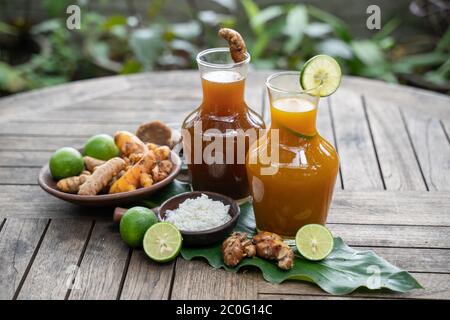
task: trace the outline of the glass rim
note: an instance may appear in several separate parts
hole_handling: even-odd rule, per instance
[[[196,60],[199,65],[211,68],[222,69],[229,69],[238,67],[249,63],[251,59],[251,56],[249,52],[246,52],[245,55],[246,56],[245,60],[235,63],[214,63],[201,60],[201,56],[202,57],[208,54],[220,52],[225,52],[230,53],[230,49],[227,47],[216,47],[218,48],[214,48],[206,49],[198,53],[196,57]]]
[[[322,85],[323,84],[321,84],[314,88],[310,89],[307,90],[302,87],[300,81],[299,82],[300,76],[300,71],[280,71],[282,72],[277,72],[270,75],[266,78],[266,82],[265,83],[266,87],[274,91],[276,91],[280,93],[291,94],[306,94],[319,97],[319,90]],[[289,90],[278,87],[272,84],[271,81],[281,76],[296,76],[298,80],[299,84],[299,89],[297,90]]]

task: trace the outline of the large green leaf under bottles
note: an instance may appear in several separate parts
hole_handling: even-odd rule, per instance
[[[335,237],[334,242],[334,248],[331,254],[324,260],[315,262],[304,259],[297,251],[294,266],[290,271],[285,271],[278,268],[275,262],[262,259],[257,257],[244,259],[239,265],[233,268],[227,267],[223,262],[220,244],[208,247],[201,247],[195,248],[183,247],[181,251],[182,257],[187,260],[198,258],[204,258],[213,268],[222,268],[231,272],[236,272],[243,268],[256,268],[260,270],[264,279],[273,283],[281,283],[287,280],[293,280],[313,282],[325,291],[332,294],[339,295],[348,294],[359,288],[378,289],[386,288],[398,292],[405,292],[423,287],[408,273],[391,264],[371,251],[358,251],[348,247],[340,237]],[[241,215],[236,230],[246,232],[250,234],[255,234],[255,221],[251,203],[247,202],[240,205]],[[168,195],[172,196],[176,193],[186,192],[186,186],[177,183],[167,189]],[[156,199],[149,199],[148,204],[156,205],[166,198],[164,188]]]

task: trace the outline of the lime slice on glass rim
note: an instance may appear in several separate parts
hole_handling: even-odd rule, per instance
[[[176,258],[182,246],[182,237],[180,232],[173,224],[166,222],[161,222],[153,225],[146,231],[143,241],[143,248],[148,257],[157,262],[167,262]]]
[[[300,73],[300,84],[304,90],[312,90],[316,88],[320,91],[318,93],[322,98],[330,95],[336,91],[340,84],[342,75],[341,69],[337,61],[333,58],[327,55],[316,55],[307,61],[304,65]]]
[[[309,260],[316,261],[325,259],[328,255],[332,252],[334,244],[334,240],[332,235],[330,231],[325,227],[321,225],[317,224],[308,224],[299,229],[296,235],[295,240],[297,248],[300,254],[304,257]]]

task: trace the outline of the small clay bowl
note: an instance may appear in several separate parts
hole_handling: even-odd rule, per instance
[[[161,181],[156,183],[151,186],[137,189],[133,191],[111,194],[104,194],[89,196],[65,193],[61,191],[56,187],[57,181],[54,180],[51,175],[48,164],[43,167],[39,173],[38,182],[42,189],[54,196],[65,201],[71,202],[82,206],[97,207],[115,207],[139,200],[148,198],[152,194],[172,182],[177,176],[181,169],[181,159],[175,152],[171,151],[171,160],[173,163],[173,167],[171,172],[168,177]]]
[[[230,234],[237,224],[240,214],[240,208],[236,201],[224,195],[212,192],[202,191],[194,191],[180,194],[165,201],[159,208],[158,213],[158,217],[160,221],[164,221],[166,212],[168,210],[174,210],[178,208],[181,203],[190,198],[198,198],[203,194],[207,195],[211,200],[220,201],[225,205],[230,205],[229,212],[228,212],[232,219],[220,226],[211,229],[199,231],[188,231],[180,230],[183,238],[183,244],[189,246],[206,246],[215,244],[221,242]]]

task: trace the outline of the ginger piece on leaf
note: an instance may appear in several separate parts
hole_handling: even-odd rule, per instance
[[[255,256],[256,252],[255,246],[253,245],[251,240],[247,238],[247,233],[235,232],[223,242],[222,247],[221,246],[224,262],[228,267],[233,267],[240,263],[241,260],[246,257],[251,257]]]
[[[135,135],[130,132],[126,131],[119,131],[115,133],[114,138],[115,143],[121,152],[122,156],[128,157],[132,154],[137,153],[143,154],[147,149],[146,145]]]
[[[79,191],[79,188],[86,180],[91,174],[89,171],[83,171],[80,175],[66,178],[63,179],[58,181],[57,186],[57,187],[60,191],[68,193],[75,194]]]
[[[156,157],[154,153],[155,152],[147,151],[141,159],[123,174],[123,176],[114,183],[111,187],[109,191],[110,194],[131,191],[135,190],[140,187],[141,183],[141,175],[144,173],[149,173],[154,165],[156,161]]]
[[[91,173],[93,172],[95,168],[105,163],[107,161],[97,159],[89,156],[84,156],[83,158],[86,169]]]
[[[257,256],[265,259],[274,260],[278,260],[278,267],[285,270],[288,270],[292,268],[294,263],[294,253],[292,249],[284,242],[282,237],[274,233],[263,231],[261,231],[253,237],[253,243],[256,247],[256,252]]]
[[[171,147],[173,143],[171,137],[172,139],[172,130],[166,125],[160,121],[152,121],[139,126],[136,132],[136,136],[144,142],[146,143],[150,143],[162,146],[163,145]]]
[[[230,49],[230,53],[233,60],[236,63],[244,61],[246,59],[246,55],[247,49],[244,41],[241,35],[236,31],[232,29],[228,28],[221,28],[218,33],[218,35],[227,41]]]
[[[111,180],[125,168],[125,161],[118,157],[116,157],[109,160],[96,168],[92,175],[88,176],[86,180],[80,187],[78,193],[80,195],[95,195],[108,185]]]

